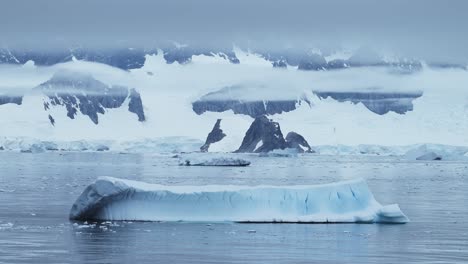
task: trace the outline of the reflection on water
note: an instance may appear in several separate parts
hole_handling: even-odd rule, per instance
[[[468,164],[453,162],[403,162],[394,158],[372,157],[334,157],[304,156],[297,158],[264,158],[249,156],[253,166],[244,168],[184,167],[177,166],[177,160],[169,157],[147,155],[96,153],[53,153],[35,154],[2,152],[0,158],[0,262],[11,263],[112,263],[146,262],[157,263],[246,263],[305,263],[329,261],[335,263],[388,263],[435,262],[466,263],[468,256],[468,191]],[[70,206],[87,184],[102,175],[133,179],[170,185],[233,184],[256,185],[260,184],[279,185],[314,184],[365,176],[376,197],[382,204],[398,203],[413,222],[404,225],[344,224],[315,225],[297,224],[174,223],[124,222],[88,224],[69,222],[67,218]]]

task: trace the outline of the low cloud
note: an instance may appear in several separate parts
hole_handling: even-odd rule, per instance
[[[0,16],[0,30],[4,44],[16,47],[23,46],[31,48],[53,48],[58,45],[84,45],[104,47],[127,46],[150,46],[171,41],[176,41],[197,46],[231,46],[233,42],[241,46],[275,50],[291,47],[298,49],[316,47],[326,51],[346,47],[369,46],[382,51],[391,52],[407,57],[414,57],[436,62],[464,63],[468,62],[468,37],[466,33],[468,2],[463,0],[444,1],[440,0],[394,0],[390,1],[356,0],[352,1],[338,0],[319,0],[315,1],[297,0],[288,1],[244,0],[233,1],[217,0],[205,0],[195,1],[183,0],[161,1],[139,0],[130,1],[116,0],[86,0],[78,1],[44,0],[40,1],[16,0],[2,3],[2,16]]]

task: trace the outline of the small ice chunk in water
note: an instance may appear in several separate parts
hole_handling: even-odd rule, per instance
[[[184,166],[238,166],[242,167],[250,165],[250,161],[245,160],[236,156],[229,155],[213,154],[202,154],[196,153],[198,154],[189,154],[179,157],[179,165]]]

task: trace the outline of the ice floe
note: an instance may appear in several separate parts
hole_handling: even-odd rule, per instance
[[[231,166],[244,167],[250,165],[250,161],[238,157],[234,157],[219,155],[207,155],[194,154],[190,155],[181,156],[179,160],[179,165],[184,166]]]

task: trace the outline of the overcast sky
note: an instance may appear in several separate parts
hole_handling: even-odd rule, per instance
[[[199,45],[223,45],[231,43],[240,43],[272,48],[315,46],[319,47],[360,46],[364,45],[392,51],[408,56],[424,57],[429,59],[441,61],[468,61],[468,0],[340,0],[278,0],[274,1],[260,0],[169,0],[165,1],[147,0],[2,0],[0,22],[0,41],[12,45],[48,46],[62,39],[77,43],[89,45],[111,46],[118,42],[124,41],[133,45],[146,45],[164,40],[172,40],[184,43],[195,43]]]

